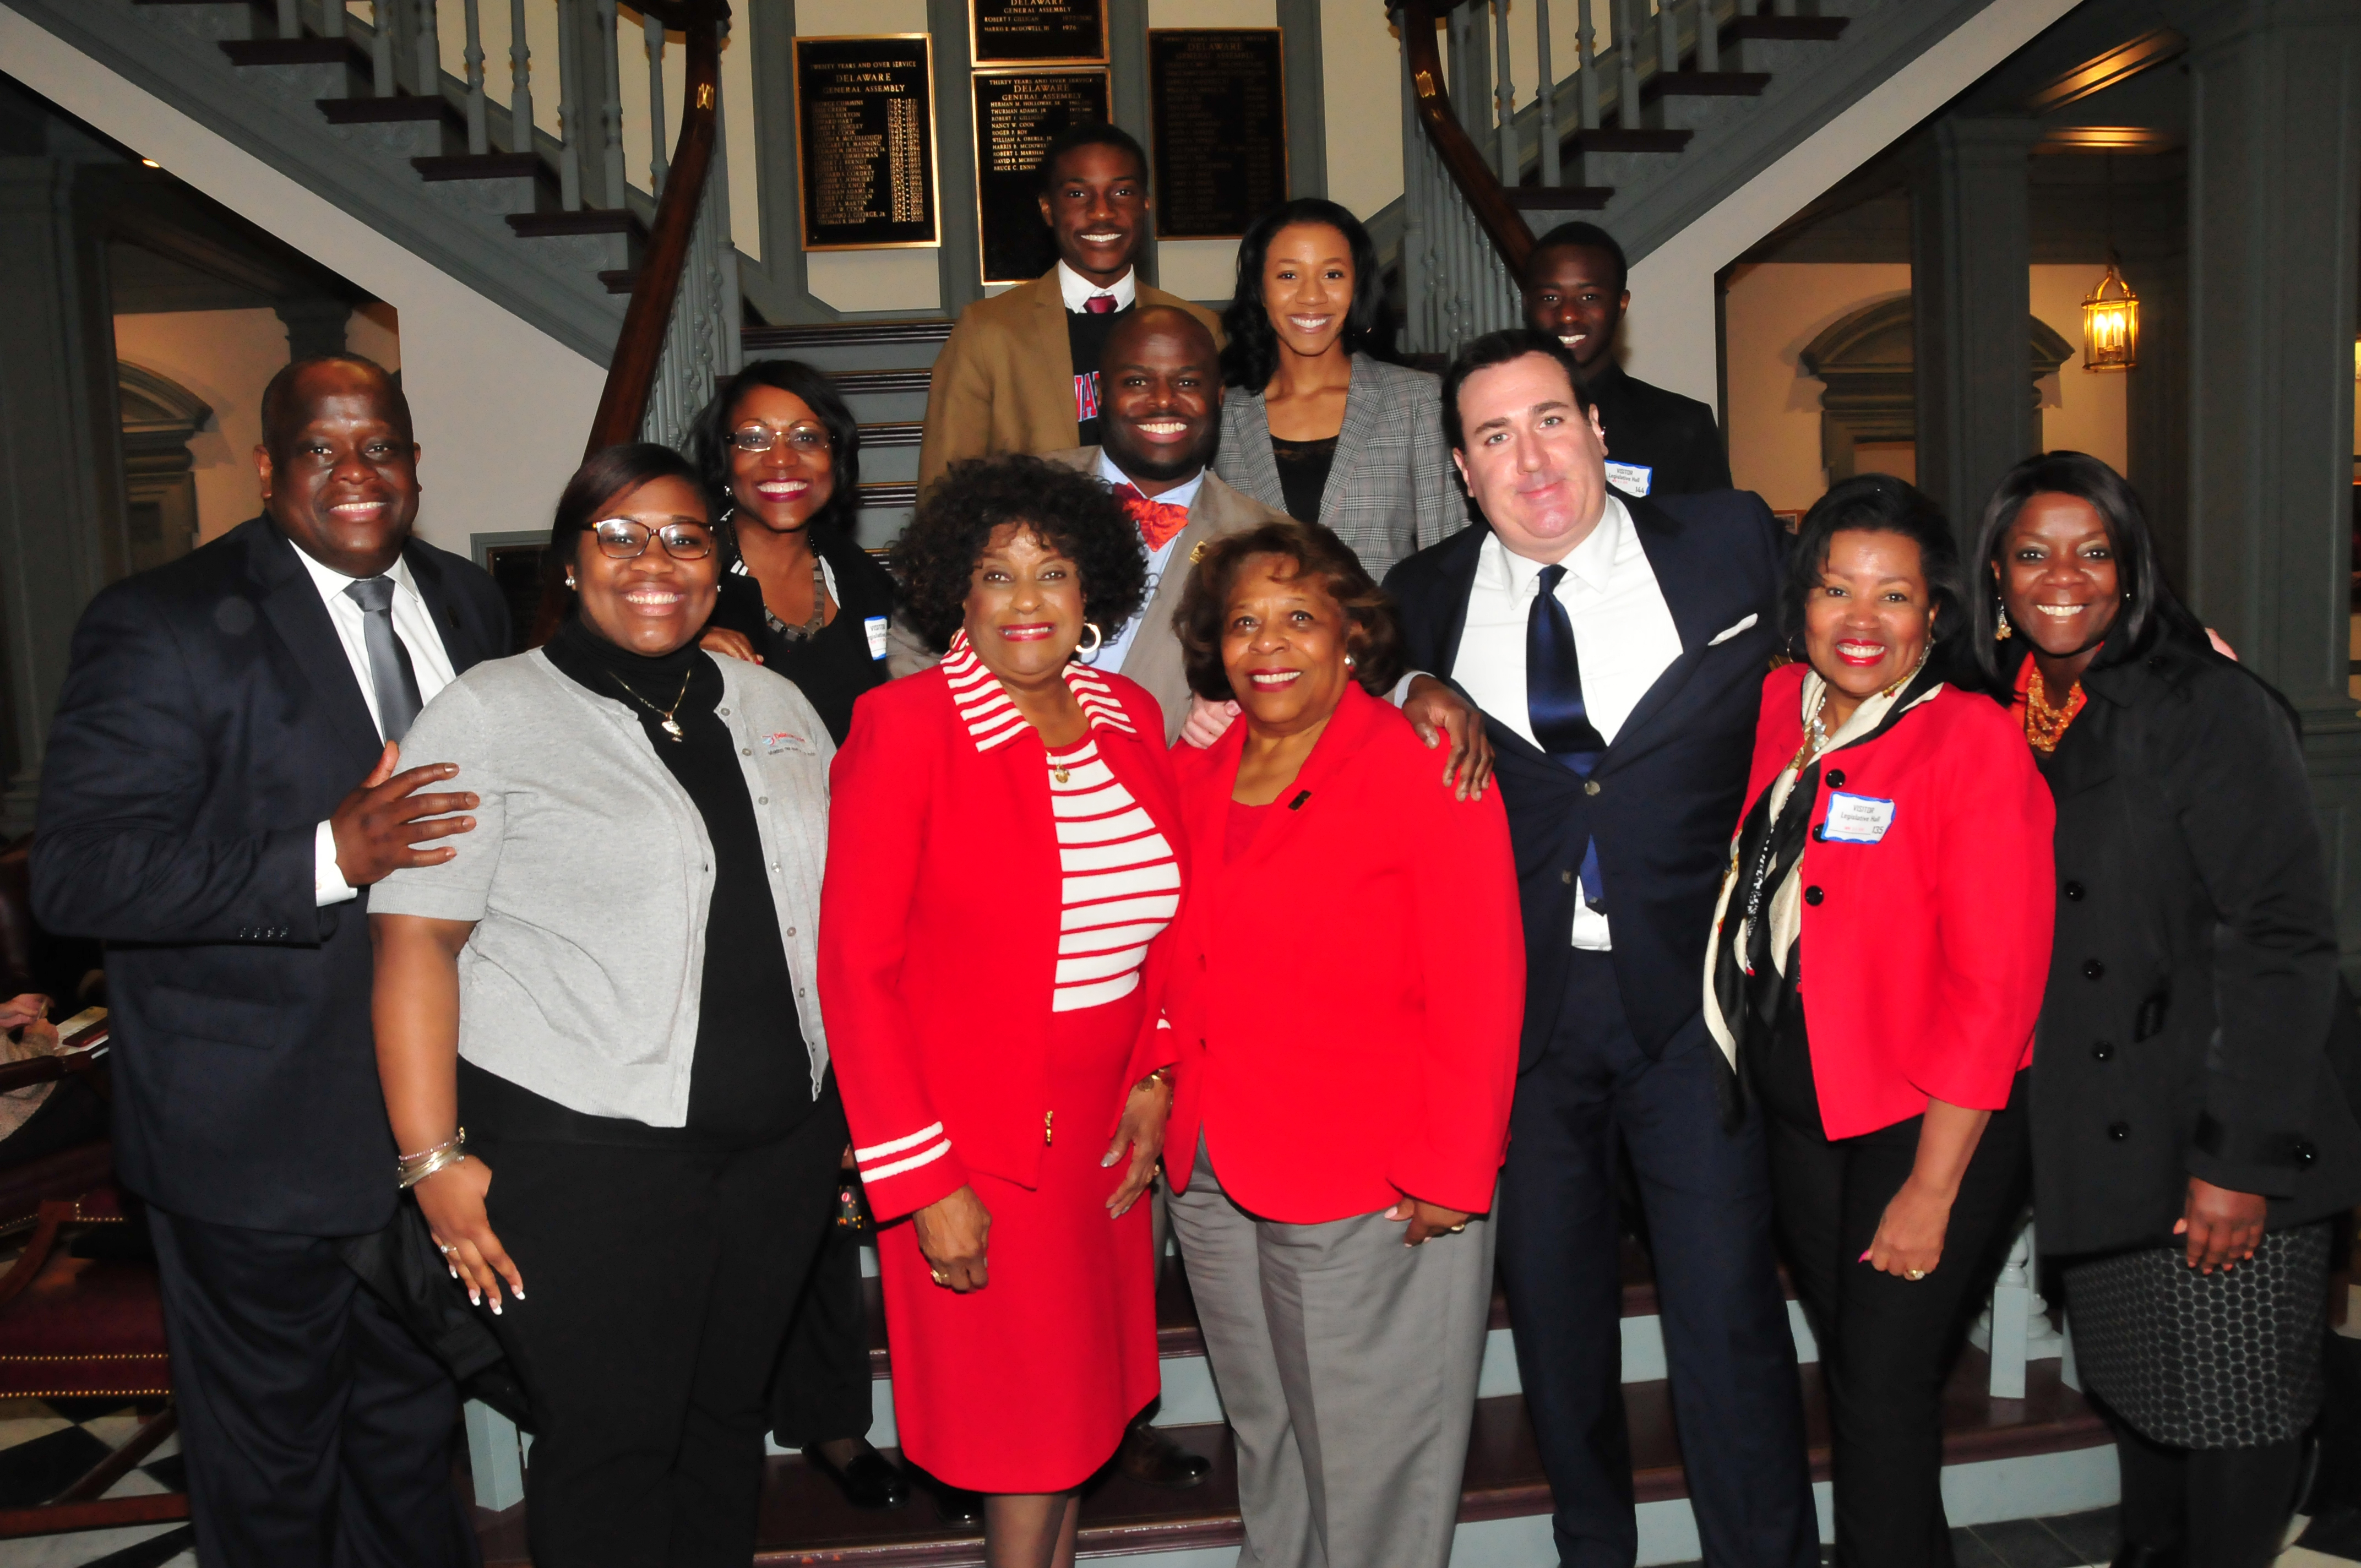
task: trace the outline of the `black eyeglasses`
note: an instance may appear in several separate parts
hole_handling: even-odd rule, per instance
[[[613,560],[635,559],[645,552],[652,537],[660,540],[666,554],[678,560],[698,560],[711,555],[714,542],[710,532],[702,524],[671,523],[655,530],[628,518],[609,518],[592,524],[592,531],[601,554]]]
[[[740,452],[757,454],[770,452],[782,439],[799,455],[817,455],[829,451],[831,441],[826,430],[817,425],[799,424],[783,432],[758,422],[752,422],[734,431],[730,437],[731,445]]]

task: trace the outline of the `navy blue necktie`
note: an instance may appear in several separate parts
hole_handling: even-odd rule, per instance
[[[1577,651],[1570,617],[1555,595],[1567,569],[1560,563],[1542,568],[1527,627],[1527,696],[1529,723],[1540,749],[1586,779],[1608,744],[1589,719],[1584,699]],[[1594,838],[1586,847],[1579,873],[1585,900],[1594,910],[1604,910],[1604,894]]]

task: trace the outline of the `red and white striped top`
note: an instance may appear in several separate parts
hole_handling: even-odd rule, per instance
[[[1048,759],[1061,871],[1060,934],[1052,1012],[1072,1012],[1114,1002],[1137,989],[1148,946],[1178,912],[1180,868],[1169,842],[1098,753],[1093,736]]]

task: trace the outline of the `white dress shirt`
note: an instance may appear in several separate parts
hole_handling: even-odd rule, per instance
[[[1140,608],[1117,633],[1103,641],[1096,652],[1084,656],[1082,663],[1101,671],[1119,672],[1143,622],[1148,606],[1153,598],[1180,537],[1177,532],[1148,554],[1147,577]],[[1189,508],[1202,487],[1205,470],[1202,469],[1187,481],[1149,499],[1163,503]],[[1097,462],[1097,476],[1111,488],[1136,484],[1101,450]]]
[[[1599,524],[1562,563],[1567,569],[1555,590],[1574,630],[1586,709],[1590,721],[1609,745],[1657,678],[1683,652],[1679,633],[1627,510],[1610,491]],[[1530,741],[1533,740],[1527,702],[1526,630],[1544,563],[1515,554],[1494,533],[1481,546],[1454,675],[1476,705]],[[1576,948],[1606,951],[1611,947],[1609,919],[1576,898],[1572,941]]]
[[[1115,301],[1115,310],[1120,312],[1133,308],[1137,296],[1136,269],[1130,269],[1110,287],[1104,288],[1086,280],[1060,259],[1056,268],[1064,305],[1070,313],[1084,313],[1088,299],[1111,294]]]
[[[409,653],[423,707],[454,678],[449,656],[427,606],[416,588],[405,561],[398,559],[387,574],[396,587],[390,609],[393,630]],[[365,640],[365,611],[344,591],[357,580],[323,565],[298,546],[294,551],[319,590],[373,723],[383,732]],[[315,904],[323,907],[357,896],[338,869],[332,825],[324,819],[315,830]]]

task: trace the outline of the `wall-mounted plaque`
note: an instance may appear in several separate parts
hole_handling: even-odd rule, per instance
[[[983,280],[985,284],[1029,281],[1049,269],[1057,258],[1054,239],[1039,215],[1036,170],[1049,142],[1069,126],[1106,121],[1109,111],[1109,72],[1103,70],[975,74],[974,79],[976,181]]]
[[[972,60],[977,66],[1031,66],[1098,63],[1107,60],[1106,0],[971,0]]]
[[[868,37],[797,38],[795,41],[795,88],[797,108],[802,243],[807,251],[929,247],[940,244],[932,99],[930,39],[925,33]]]
[[[1156,212],[1159,236],[1169,238],[1239,237],[1256,218],[1288,197],[1288,157],[1281,33],[1276,28],[1154,29],[1148,37]]]

